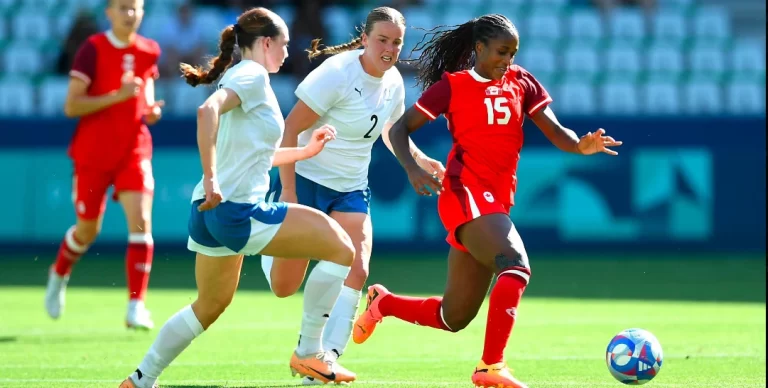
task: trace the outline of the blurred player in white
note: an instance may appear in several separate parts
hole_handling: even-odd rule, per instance
[[[222,31],[219,56],[212,60],[208,71],[182,64],[181,68],[188,83],[193,86],[214,83],[226,69],[217,89],[198,110],[197,138],[204,176],[193,192],[188,228],[189,232],[188,248],[196,253],[195,269],[198,297],[192,304],[183,308],[167,321],[137,369],[121,384],[121,388],[156,388],[159,375],[198,336],[215,322],[232,300],[238,285],[244,255],[266,254],[287,257],[311,257],[335,263],[326,276],[339,281],[314,284],[309,292],[330,296],[325,310],[328,315],[341,291],[341,283],[348,273],[355,254],[350,238],[337,222],[321,212],[302,205],[264,202],[269,186],[269,171],[274,166],[309,158],[320,152],[326,143],[335,137],[335,130],[329,125],[318,127],[303,147],[278,148],[285,127],[282,114],[270,85],[269,74],[279,70],[287,56],[288,28],[279,16],[264,8],[254,8],[240,15],[236,23]],[[334,358],[319,350],[310,354],[293,354],[289,364],[294,375],[309,376],[320,381],[338,383],[355,381],[355,374],[338,365]],[[241,49],[242,61],[229,69],[236,44]],[[317,332],[302,331],[302,335],[313,336],[322,332],[322,325]]]
[[[314,40],[309,55],[310,59],[325,54],[334,54],[308,75],[298,87],[295,93],[299,100],[287,118],[283,147],[307,146],[312,138],[312,130],[329,124],[336,128],[336,139],[325,147],[317,157],[280,166],[280,179],[273,181],[267,198],[309,206],[328,214],[340,224],[352,239],[356,252],[355,259],[342,291],[330,315],[325,315],[325,308],[336,296],[307,292],[311,288],[337,281],[328,274],[341,271],[337,264],[328,261],[318,263],[309,276],[304,294],[302,332],[325,325],[325,331],[312,337],[301,334],[296,352],[308,354],[324,350],[337,357],[343,354],[352,332],[352,326],[361,296],[361,291],[367,279],[372,246],[372,227],[369,209],[371,193],[368,184],[368,172],[373,144],[404,112],[405,89],[402,77],[395,66],[403,44],[405,21],[401,13],[390,7],[378,7],[368,14],[362,35],[346,44],[318,49],[319,40]],[[262,256],[262,266],[273,292],[281,298],[294,294],[303,283],[309,260],[291,260]],[[411,152],[424,169],[442,177],[444,169],[441,163],[427,157],[411,143]],[[308,385],[318,383],[308,377],[304,382]],[[391,149],[386,134],[383,138],[387,147]]]

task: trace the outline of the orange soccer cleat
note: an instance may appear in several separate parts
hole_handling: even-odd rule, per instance
[[[356,374],[346,369],[337,363],[334,357],[324,352],[304,356],[300,356],[294,351],[290,361],[290,366],[293,377],[298,374],[302,377],[308,376],[324,384],[331,383],[339,384],[344,383],[352,383],[356,378]]]
[[[142,373],[139,369],[135,369],[137,370],[127,378],[120,384],[118,388],[159,388],[158,384],[156,379],[150,382]],[[134,382],[134,376],[139,382],[138,384]],[[149,383],[152,386],[148,386]]]
[[[353,331],[352,335],[353,341],[357,344],[361,344],[367,340],[372,334],[375,329],[376,325],[382,321],[383,317],[379,309],[379,303],[381,299],[391,293],[382,285],[376,284],[368,287],[366,310],[358,317],[353,326]]]
[[[126,379],[120,384],[119,388],[139,388],[139,386],[135,385],[132,379],[130,377]],[[152,388],[159,388],[158,384],[153,384]]]
[[[120,384],[119,388],[136,388],[135,384],[133,382],[130,378],[130,377],[126,379]]]
[[[525,384],[516,379],[512,374],[511,371],[503,361],[492,365],[487,365],[482,361],[480,361],[472,376],[472,382],[476,387],[493,388],[529,388]]]

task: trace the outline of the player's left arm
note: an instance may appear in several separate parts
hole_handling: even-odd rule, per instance
[[[148,125],[153,125],[161,119],[162,115],[162,108],[164,105],[164,101],[155,101],[155,83],[154,78],[148,78],[145,83],[145,87],[144,94],[146,102],[145,121]]]
[[[561,125],[555,115],[551,108],[548,106],[541,109],[531,116],[529,116],[536,125],[544,134],[551,143],[561,150],[573,153],[579,153],[578,148],[579,139],[574,131]]]
[[[149,125],[152,125],[159,121],[162,116],[162,108],[164,105],[164,100],[156,101],[155,88],[155,81],[159,76],[159,71],[157,65],[157,61],[160,55],[159,45],[156,49],[155,63],[149,71],[145,81],[144,96],[146,104],[146,110],[144,114],[145,118],[145,122]]]
[[[553,101],[546,90],[532,74],[520,67],[520,82],[525,92],[523,103],[523,110],[532,120],[548,139],[554,145],[561,150],[572,153],[587,155],[602,152],[612,155],[617,155],[617,152],[606,147],[619,146],[623,143],[615,141],[611,136],[603,136],[605,132],[602,128],[593,133],[589,133],[579,138],[574,131],[562,125],[549,105]]]
[[[318,154],[324,147],[327,142],[335,139],[336,135],[336,131],[333,126],[326,124],[314,130],[311,138],[309,142],[306,146],[298,147],[280,147],[276,149],[274,156],[272,166],[278,166],[292,164],[298,161],[308,159]]]
[[[622,145],[622,141],[617,141],[610,136],[604,136],[605,130],[601,128],[594,132],[591,132],[579,138],[574,131],[561,125],[550,107],[547,107],[535,113],[531,118],[537,126],[551,142],[555,146],[564,151],[584,155],[589,155],[602,152],[611,155],[618,155],[618,153],[608,147],[616,147]]]

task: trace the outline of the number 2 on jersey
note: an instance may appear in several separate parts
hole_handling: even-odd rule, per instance
[[[495,124],[501,125],[505,125],[509,123],[511,116],[511,112],[510,108],[505,104],[509,101],[504,97],[498,97],[492,98],[488,97],[484,99],[487,110],[487,121],[488,125],[493,125],[495,120]],[[496,118],[496,112],[504,114],[502,118]]]
[[[370,120],[374,122],[368,132],[364,135],[364,138],[371,138],[370,134],[375,128],[378,122],[378,118],[375,114],[371,116]]]

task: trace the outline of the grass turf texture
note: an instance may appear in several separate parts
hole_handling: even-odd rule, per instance
[[[620,387],[605,368],[605,349],[610,338],[624,328],[639,327],[652,331],[660,340],[666,357],[659,376],[647,387],[766,387],[766,352],[765,261],[759,258],[717,257],[702,258],[658,257],[624,257],[618,258],[535,258],[532,282],[524,298],[506,356],[517,377],[535,387]],[[195,298],[192,256],[160,254],[156,258],[147,303],[159,328],[150,333],[130,332],[123,328],[126,294],[122,258],[89,255],[75,269],[69,289],[67,311],[60,321],[54,323],[45,314],[42,302],[48,260],[26,257],[0,258],[0,387],[116,387],[123,378],[135,369],[164,320]],[[300,380],[291,378],[287,364],[297,339],[301,313],[301,295],[279,300],[269,293],[257,258],[246,258],[239,294],[221,319],[191,345],[160,378],[161,387],[279,387],[300,385]],[[358,374],[357,385],[368,387],[472,387],[469,377],[482,352],[486,305],[472,324],[462,332],[453,334],[386,319],[366,345],[349,344],[341,363]],[[443,292],[446,262],[434,257],[374,257],[370,283],[381,282],[395,292],[431,295]]]

